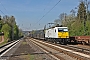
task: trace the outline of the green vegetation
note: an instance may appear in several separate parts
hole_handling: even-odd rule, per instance
[[[34,55],[32,55],[28,54],[28,56],[29,60],[34,60]]]
[[[29,55],[25,55],[21,56],[24,58],[22,59],[31,60],[35,60],[34,55],[27,54]]]
[[[75,19],[74,22],[73,22],[66,25],[70,28],[69,32],[70,30],[70,36],[75,36],[86,35],[90,35],[90,19],[89,21],[90,17],[89,15],[90,14],[86,13],[90,11],[86,11],[86,7],[83,1],[81,2],[80,2],[78,10],[77,16],[72,19]],[[68,25],[70,24],[71,26]],[[88,18],[87,19],[87,17],[88,17]]]
[[[82,35],[85,35],[86,36],[90,35],[90,10],[88,10],[87,5],[85,5],[84,1],[81,1],[77,9],[79,11],[77,13],[75,12],[75,10],[72,9],[70,12],[72,13],[68,15],[66,13],[62,13],[60,14],[59,19],[56,19],[54,22],[55,22],[55,25],[59,24],[59,25],[67,26],[69,28],[70,36],[82,36]],[[76,14],[75,13],[76,13]]]
[[[90,35],[90,20],[88,20],[86,21],[86,25],[84,27],[84,21],[82,21],[82,22],[78,20],[76,21],[70,24],[72,25],[67,27],[71,28],[69,29],[70,35],[71,36],[77,36],[86,35]]]
[[[8,42],[9,41],[16,40],[23,36],[22,31],[23,30],[20,30],[16,24],[16,22],[14,16],[10,16],[10,17],[6,15],[7,16],[3,16],[3,19],[0,15],[0,33],[2,33],[3,31],[4,35],[4,39],[5,41],[1,44]]]
[[[4,32],[5,40],[10,40],[10,34],[11,36],[10,30],[11,32],[11,28],[8,24],[4,24],[2,27],[1,31]]]
[[[28,43],[26,42],[22,42],[23,45],[24,43],[24,45]]]

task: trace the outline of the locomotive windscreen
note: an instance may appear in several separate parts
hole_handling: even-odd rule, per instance
[[[66,28],[58,28],[58,32],[67,32],[69,30]]]

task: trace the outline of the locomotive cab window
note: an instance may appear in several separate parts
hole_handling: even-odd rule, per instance
[[[64,29],[59,28],[58,27],[58,32],[67,32],[68,30],[66,27],[65,29],[63,28]]]
[[[63,29],[60,29],[59,27],[58,32],[63,32]]]
[[[67,32],[69,30],[67,29],[63,29],[64,32]]]

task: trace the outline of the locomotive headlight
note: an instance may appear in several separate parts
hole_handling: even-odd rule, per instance
[[[61,36],[57,36],[60,38],[61,38]]]
[[[69,38],[69,36],[66,36],[66,38]]]

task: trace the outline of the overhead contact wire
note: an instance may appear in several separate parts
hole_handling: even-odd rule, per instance
[[[49,12],[50,14],[50,10],[51,12],[54,8],[56,6],[62,1],[60,0],[48,11],[48,12],[40,18],[38,22],[37,23],[43,19]]]
[[[5,15],[4,12],[2,12],[0,9],[1,13],[3,13]]]
[[[52,11],[55,7],[56,6],[62,1],[60,0],[51,8],[51,9],[39,19],[36,23],[36,24],[42,20],[49,12],[50,14],[50,11]]]
[[[0,3],[4,9],[4,11],[5,9],[8,14],[9,14],[7,10],[1,2]],[[2,11],[1,12],[5,15]]]

